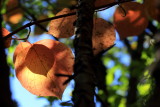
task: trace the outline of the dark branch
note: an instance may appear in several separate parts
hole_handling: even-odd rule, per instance
[[[71,13],[67,14],[66,14],[53,17],[45,19],[32,22],[25,25],[19,28],[11,33],[4,37],[4,39],[8,38],[20,31],[24,29],[37,23],[42,23],[47,21],[54,20],[60,18],[66,17],[69,16],[76,15],[76,12]],[[107,9],[118,4],[126,2],[132,1],[134,0],[123,0],[121,1],[112,3],[102,6],[95,8],[95,10],[104,8]]]

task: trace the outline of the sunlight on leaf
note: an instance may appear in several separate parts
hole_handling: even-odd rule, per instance
[[[16,75],[22,86],[33,94],[40,96],[55,96],[59,98],[61,98],[65,88],[66,88],[67,84],[63,85],[63,83],[69,78],[65,77],[59,77],[55,76],[55,74],[59,74],[72,75],[73,69],[73,63],[74,61],[73,56],[71,51],[68,47],[61,43],[60,42],[48,39],[44,39],[33,44],[31,44],[27,42],[21,42],[16,48],[16,49],[14,53],[14,63],[15,67]]]
[[[107,85],[111,85],[114,79],[114,74],[111,72],[110,71],[107,75],[106,79]]]
[[[140,94],[140,95],[144,95],[143,96],[148,94],[149,92],[150,87],[151,89],[151,85],[149,84],[144,84],[142,85],[138,85],[137,87]]]
[[[125,103],[126,105],[126,99],[124,98],[122,99],[121,100],[120,105],[117,107],[126,107]]]

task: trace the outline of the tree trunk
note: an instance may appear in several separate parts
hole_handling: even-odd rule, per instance
[[[1,31],[2,25],[2,17],[0,14],[0,106],[7,107],[15,107],[15,105],[11,98],[10,84],[9,79],[10,72],[9,71],[9,66],[7,64],[5,51],[4,46],[2,35],[2,29]]]
[[[78,18],[76,22],[76,36],[74,41],[75,55],[75,62],[74,67],[75,79],[74,77],[75,83],[75,88],[73,93],[73,97],[74,107],[95,107],[94,99],[95,89],[95,84],[94,79],[95,81],[94,68],[94,58],[92,48],[92,35],[93,23],[94,5],[94,1],[96,0],[79,0],[78,5],[78,10],[77,12]]]

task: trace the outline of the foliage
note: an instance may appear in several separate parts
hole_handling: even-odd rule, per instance
[[[148,101],[154,101],[150,99],[153,93],[154,96],[154,88],[158,84],[154,81],[155,75],[153,68],[155,67],[155,61],[159,60],[157,54],[160,54],[156,47],[159,42],[159,36],[160,36],[158,32],[160,24],[159,22],[160,18],[160,10],[158,7],[160,4],[156,3],[157,7],[153,4],[151,4],[152,0],[135,0],[134,3],[132,2],[125,3],[116,7],[117,9],[113,17],[106,21],[99,23],[95,21],[94,24],[95,27],[93,33],[97,35],[102,32],[103,37],[96,37],[96,39],[92,38],[94,42],[93,47],[95,42],[99,45],[95,57],[95,61],[98,72],[106,71],[102,73],[97,73],[95,83],[101,84],[96,86],[99,88],[96,92],[96,103],[100,102],[101,106],[108,107],[141,107],[149,105]],[[32,23],[34,21],[41,20],[43,16],[48,17],[52,17],[65,14],[68,14],[68,12],[62,12],[64,8],[70,8],[71,12],[75,12],[76,6],[76,0],[36,0],[8,0],[9,2],[12,1],[13,7],[7,1],[3,0],[1,9],[1,14],[3,14],[3,19],[2,26],[11,32],[12,32],[28,23]],[[65,38],[74,35],[74,28],[76,17],[76,15],[71,15],[73,16],[62,17],[58,19],[50,21],[50,20],[45,21],[45,24],[41,23],[35,23],[29,30],[23,29],[17,33],[12,36],[12,44],[7,50],[8,57],[7,59],[9,66],[13,69],[18,69],[13,64],[12,60],[11,60],[16,47],[21,39],[25,41],[32,41],[37,42],[38,40],[44,33],[48,35],[51,34],[50,38],[52,38],[67,45],[67,46],[75,51],[72,44],[74,36],[68,39]],[[100,6],[107,5],[114,2],[114,0],[109,0],[109,3],[102,0],[96,0],[96,8]],[[51,107],[54,102],[58,100],[54,97],[50,96],[48,97],[42,97],[47,99]],[[121,40],[117,39],[115,42],[115,34],[113,27],[111,24],[112,22],[117,31]],[[72,103],[64,102],[65,103],[60,102],[60,106],[72,106]],[[70,75],[65,75],[62,73],[59,78],[67,78],[63,76],[74,78]],[[19,20],[10,20],[11,16],[19,14],[13,18]],[[99,15],[99,11],[97,16],[96,14],[95,20],[100,20]],[[102,65],[103,62],[106,68],[102,69]],[[102,25],[109,22],[108,26]],[[116,16],[117,11],[121,12]],[[18,11],[13,9],[14,8],[18,8]],[[63,66],[58,65],[59,69]],[[95,30],[104,30],[99,32]],[[5,36],[9,34],[7,30],[7,34],[4,34]],[[61,39],[64,35],[65,39]],[[61,86],[64,81],[58,84],[61,84]],[[115,46],[111,48],[114,44],[115,43]],[[157,3],[157,0],[153,1]],[[144,7],[142,9],[142,3]],[[63,58],[61,64],[64,60]],[[21,59],[18,63],[22,61]],[[125,0],[118,0],[123,1]],[[57,12],[62,11],[59,13]],[[107,26],[109,29],[108,31]]]

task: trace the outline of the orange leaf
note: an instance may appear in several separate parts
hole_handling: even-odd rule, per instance
[[[68,47],[61,43],[60,42],[48,39],[44,39],[33,44],[31,44],[27,42],[21,42],[16,48],[13,59],[15,67],[16,75],[23,87],[32,93],[39,96],[55,96],[59,98],[61,98],[64,91],[67,85],[63,85],[63,83],[69,78],[65,77],[58,77],[54,75],[57,74],[61,74],[72,75],[73,69],[73,65],[74,61],[73,56],[71,51]]]
[[[93,34],[92,41],[94,54],[97,54],[103,50],[107,49],[108,48],[113,45],[116,39],[114,26],[110,23],[101,18],[98,18],[94,20],[94,25]]]
[[[124,12],[119,6],[116,10],[114,14],[114,23],[115,27],[119,34],[121,39],[124,39],[125,37],[138,35],[142,33],[148,25],[148,19],[145,13],[144,6],[142,4],[135,2],[127,2],[120,5],[125,9],[126,13],[126,16],[124,16]]]
[[[72,16],[65,17],[57,19],[51,21],[49,28],[49,32],[48,33],[58,38],[66,38],[72,36],[74,33],[74,28],[73,24],[76,19],[76,15],[72,15]],[[63,10],[56,14],[56,16],[57,16],[70,13],[74,11],[75,10],[71,10],[67,8],[64,8]]]
[[[9,48],[11,43],[12,37],[10,37],[4,40],[4,44],[5,48]],[[2,36],[4,37],[8,35],[9,34],[11,33],[6,29],[4,28],[0,29],[2,30]]]

